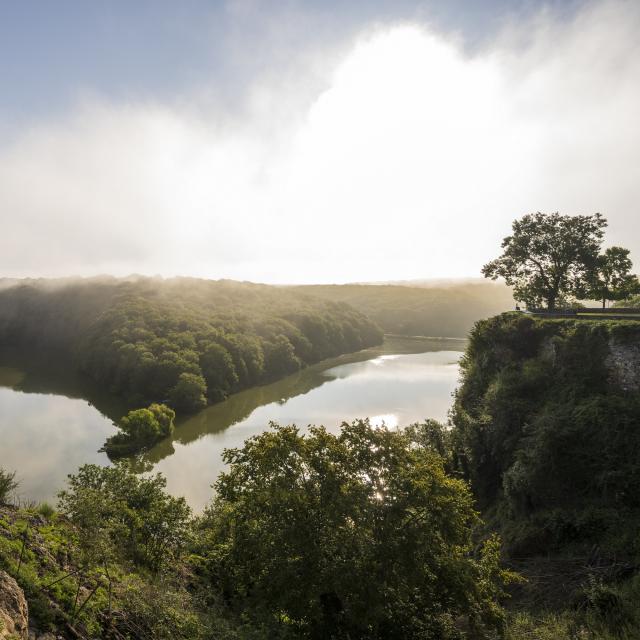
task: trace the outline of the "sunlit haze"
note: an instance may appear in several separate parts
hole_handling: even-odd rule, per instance
[[[339,2],[335,8],[335,30],[325,15],[315,18],[314,3],[276,3],[268,21],[256,2],[233,2],[218,6],[231,26],[225,38],[203,29],[210,12],[184,11],[178,26],[185,39],[198,39],[199,49],[162,53],[157,64],[175,54],[182,66],[168,68],[164,91],[159,68],[152,87],[135,57],[164,49],[160,35],[142,30],[131,60],[114,59],[112,68],[96,62],[93,74],[66,66],[69,52],[57,54],[65,33],[47,38],[22,71],[36,73],[41,56],[59,60],[41,90],[35,77],[5,78],[0,105],[0,275],[12,277],[142,273],[242,279],[264,282],[338,282],[478,276],[481,265],[494,256],[513,219],[527,212],[602,213],[609,219],[608,243],[624,243],[640,261],[640,240],[637,204],[640,200],[640,3],[616,1],[572,4],[571,10],[529,3],[526,10],[510,12],[508,3],[486,3],[495,20],[474,26],[453,15],[440,15],[427,3],[398,3],[341,16]],[[1,68],[25,52],[9,50],[16,38],[38,28],[34,18],[5,7],[0,10],[1,29],[15,35],[1,47]],[[208,51],[207,64],[186,56]],[[59,11],[73,13],[73,3],[61,3]],[[113,83],[121,68],[127,83]],[[144,90],[134,91],[137,72]],[[252,30],[242,31],[254,13]]]

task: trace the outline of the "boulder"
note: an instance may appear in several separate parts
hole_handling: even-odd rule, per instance
[[[28,640],[28,607],[22,590],[14,579],[3,571],[0,571],[0,639],[10,638],[13,639],[18,638],[22,640]]]

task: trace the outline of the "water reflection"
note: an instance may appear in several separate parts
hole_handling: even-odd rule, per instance
[[[85,463],[109,464],[107,456],[97,451],[104,440],[115,432],[113,424],[85,400],[73,399],[63,396],[26,393],[0,387],[0,466],[10,470],[16,470],[20,481],[19,497],[24,500],[53,500],[57,491],[63,487],[67,475]]]
[[[169,489],[174,493],[188,496],[190,503],[196,508],[203,507],[212,495],[210,486],[223,468],[220,453],[225,448],[241,446],[245,439],[263,431],[271,420],[284,424],[294,423],[302,427],[312,424],[322,424],[336,433],[342,422],[371,415],[376,424],[392,428],[429,418],[445,420],[451,403],[451,395],[457,385],[459,351],[439,351],[403,356],[378,362],[373,360],[339,365],[319,373],[322,382],[311,389],[292,396],[282,404],[278,392],[273,395],[279,399],[259,405],[247,416],[231,425],[227,423],[230,415],[223,411],[224,407],[213,407],[178,427],[174,441],[172,455],[166,457],[164,449],[169,443],[163,443],[150,452],[158,461],[153,468],[167,475]],[[216,418],[221,418],[224,423],[216,423]]]
[[[374,423],[392,428],[429,417],[445,420],[458,374],[458,361],[464,342],[439,340],[391,339],[381,347],[326,361],[273,384],[246,390],[178,424],[173,438],[165,440],[146,453],[130,461],[137,471],[162,471],[167,477],[169,489],[177,495],[185,495],[195,508],[201,508],[211,497],[211,485],[222,468],[221,453],[224,448],[240,446],[245,439],[264,430],[271,420],[286,424],[321,424],[336,431],[342,421],[369,416]],[[17,470],[22,480],[21,494],[35,500],[51,500],[63,485],[67,475],[86,462],[109,464],[106,455],[98,452],[107,437],[115,432],[111,418],[123,415],[125,408],[114,399],[100,394],[75,374],[55,368],[51,363],[20,362],[5,356],[0,363],[0,424],[0,466]]]

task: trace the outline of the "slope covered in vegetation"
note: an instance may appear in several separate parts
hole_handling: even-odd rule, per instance
[[[551,320],[510,313],[477,323],[462,362],[463,375],[453,411],[452,450],[453,465],[469,480],[488,525],[502,534],[508,557],[531,580],[520,596],[535,613],[561,608],[566,610],[541,626],[548,636],[524,619],[519,631],[528,637],[606,637],[606,629],[617,637],[639,638],[640,582],[640,462],[640,321]],[[570,635],[592,615],[604,625],[596,635]]]
[[[510,289],[500,284],[481,282],[453,283],[446,285],[431,285],[426,283],[422,286],[352,284],[346,285],[311,285],[295,287],[300,291],[332,301],[348,303],[362,312],[379,325],[387,333],[402,335],[416,335],[450,337],[465,337],[475,322],[485,317],[513,309],[514,303]]]
[[[59,356],[80,369],[101,386],[122,397],[132,406],[145,406],[152,402],[165,402],[179,411],[191,411],[224,398],[230,393],[289,374],[306,365],[328,357],[361,349],[382,342],[382,331],[362,314],[346,304],[329,302],[293,290],[246,283],[184,279],[163,280],[141,278],[129,280],[101,279],[78,281],[28,281],[0,290],[0,346],[20,346],[26,349],[56,350]]]
[[[125,464],[107,468],[85,464],[60,494],[59,513],[44,505],[32,510],[0,506],[0,568],[15,578],[27,597],[33,626],[63,638],[261,640],[390,640],[412,638],[431,640],[493,640],[504,630],[504,613],[499,603],[504,584],[514,576],[499,567],[499,542],[492,536],[479,546],[473,534],[480,523],[467,484],[446,474],[445,463],[432,444],[443,435],[430,423],[403,430],[375,429],[365,421],[355,421],[335,436],[319,426],[304,434],[294,426],[272,428],[225,454],[229,467],[216,481],[216,498],[202,516],[194,518],[184,500],[166,495],[163,477],[136,477]]]

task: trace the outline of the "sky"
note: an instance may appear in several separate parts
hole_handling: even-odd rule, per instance
[[[602,213],[609,221],[606,243],[626,246],[640,265],[640,38],[640,3],[635,1],[433,0],[214,1],[116,0],[107,3],[27,1],[0,4],[0,278],[111,274],[183,275],[277,283],[371,281],[479,276],[482,265],[496,256],[513,219],[534,211],[574,214]]]

